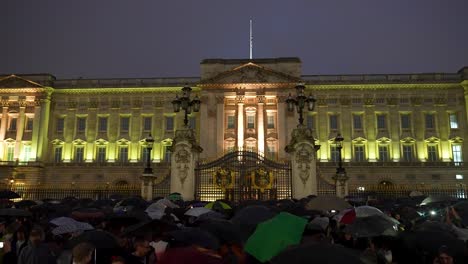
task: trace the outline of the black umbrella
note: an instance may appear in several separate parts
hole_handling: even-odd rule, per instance
[[[456,237],[456,235],[455,231],[451,225],[444,223],[436,221],[426,221],[419,224],[417,224],[414,228],[414,230],[421,231],[436,232],[440,232],[444,233],[451,234]]]
[[[446,195],[431,195],[423,200],[420,205],[423,206],[438,203],[449,203],[453,202],[458,201],[458,199],[454,197]]]
[[[21,196],[17,193],[10,190],[4,190],[0,191],[0,199],[14,199],[21,198]]]
[[[28,211],[22,209],[10,208],[6,208],[4,209],[0,209],[0,216],[4,216],[19,217],[27,217],[31,216],[31,213]]]
[[[77,245],[83,242],[91,243],[98,249],[109,249],[118,248],[119,246],[117,239],[110,233],[104,231],[96,230],[91,231],[87,231],[72,239],[67,242],[66,247],[68,248],[72,248]]]
[[[462,221],[463,225],[467,226],[468,228],[468,201],[462,201],[460,202],[459,202],[453,206],[460,217]]]
[[[218,238],[221,243],[226,243],[241,244],[242,242],[239,228],[230,221],[226,220],[218,219],[210,219],[212,220],[203,221],[199,226],[200,229],[204,230],[209,232]]]
[[[346,231],[351,234],[355,237],[372,237],[384,235],[393,236],[397,235],[397,233],[399,222],[385,215],[372,215],[365,217],[359,217],[355,219],[353,223],[345,228]]]
[[[259,205],[252,205],[243,208],[237,211],[231,221],[240,229],[241,235],[245,242],[251,234],[255,231],[257,224],[267,220],[274,217],[277,214],[269,208],[265,206]]]
[[[179,230],[173,231],[169,233],[169,236],[173,238],[177,242],[182,243],[188,246],[191,245],[196,245],[204,248],[216,250],[220,247],[219,241],[216,236],[207,231],[197,228],[185,228]]]
[[[149,234],[163,234],[172,231],[176,230],[179,228],[174,224],[166,221],[154,219],[155,220],[148,220],[137,223],[128,227],[124,229],[123,234],[127,236],[131,235],[136,236],[145,236]]]
[[[458,239],[453,235],[449,233],[437,231],[413,231],[411,232],[405,232],[400,235],[400,246],[402,249],[402,256],[415,256],[419,258],[425,258],[431,261],[436,255],[441,246],[446,246],[451,254],[455,256],[455,259],[460,258],[463,258],[465,247],[465,243],[461,240]],[[410,259],[406,259],[405,257],[406,263],[417,263]],[[465,262],[458,262],[455,260],[455,263],[467,263]]]
[[[275,257],[271,261],[272,264],[307,264],[311,263],[322,264],[340,264],[344,263],[351,264],[359,264],[363,263],[360,259],[359,254],[354,251],[337,244],[315,243],[304,244],[287,249]]]
[[[36,206],[38,204],[34,201],[30,200],[23,200],[15,203],[15,207],[20,208]]]

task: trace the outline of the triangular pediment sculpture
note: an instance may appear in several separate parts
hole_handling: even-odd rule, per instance
[[[15,75],[9,75],[0,79],[0,88],[43,88],[45,87],[37,83],[23,78]]]
[[[250,62],[245,64],[224,72],[222,72],[211,78],[205,79],[200,82],[201,85],[220,84],[239,84],[254,83],[252,84],[261,83],[298,83],[302,82],[301,79],[284,73],[280,72]]]

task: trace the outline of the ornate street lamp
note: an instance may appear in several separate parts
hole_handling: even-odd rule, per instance
[[[316,99],[310,95],[307,97],[304,93],[305,86],[303,85],[299,85],[295,86],[297,95],[294,99],[290,93],[287,99],[286,100],[288,111],[292,112],[296,106],[297,113],[299,114],[299,123],[298,127],[304,126],[303,125],[303,110],[306,106],[308,111],[313,111],[315,106]]]
[[[154,143],[154,139],[152,137],[150,133],[149,136],[145,139],[147,152],[146,159],[146,166],[144,170],[144,174],[153,174],[153,170],[151,167],[151,151]]]
[[[183,109],[185,113],[184,120],[184,126],[188,128],[188,113],[189,115],[192,111],[195,112],[199,112],[201,102],[197,94],[193,100],[190,99],[190,95],[192,90],[192,88],[187,86],[182,88],[182,97],[179,98],[176,94],[176,98],[172,101],[174,112],[178,113],[182,107],[182,111]]]
[[[336,172],[336,173],[332,178],[336,181],[337,185],[341,189],[340,191],[342,196],[346,195],[345,194],[346,182],[349,178],[346,173],[346,171],[344,167],[343,169],[342,162],[342,156],[341,152],[343,147],[342,144],[344,138],[338,133],[334,140],[338,153],[338,166]]]

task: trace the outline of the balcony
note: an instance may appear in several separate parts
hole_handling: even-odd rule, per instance
[[[434,167],[464,167],[464,162],[420,162],[416,161],[414,162],[343,162],[343,167],[429,167],[427,168]],[[321,167],[337,167],[339,163],[335,162],[318,162],[317,165]]]

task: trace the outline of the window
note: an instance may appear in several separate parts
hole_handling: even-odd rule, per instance
[[[119,149],[119,162],[123,163],[127,163],[128,161],[128,147],[126,146],[120,146]]]
[[[455,178],[457,179],[455,180],[463,180],[464,179],[464,175],[458,174],[457,174]]]
[[[80,133],[85,132],[86,128],[86,117],[78,117],[77,120],[77,132],[79,132]]]
[[[143,131],[148,132],[150,132],[152,129],[152,117],[144,117],[143,122]]]
[[[362,128],[362,115],[358,114],[354,114],[353,117],[353,128],[356,130],[362,130],[363,126]]]
[[[7,161],[13,161],[14,159],[15,146],[13,145],[8,145],[7,150]]]
[[[64,118],[60,117],[62,118],[58,118],[56,121],[56,132],[58,133],[62,133],[64,130]]]
[[[165,146],[164,157],[164,161],[166,162],[170,162],[171,156],[170,145],[166,145],[168,146]]]
[[[360,162],[364,161],[365,160],[364,147],[363,145],[357,145],[355,146],[354,147],[354,155],[355,161]]]
[[[130,117],[121,117],[120,120],[120,131],[121,133],[125,133],[129,131],[129,129]]]
[[[273,142],[269,142],[267,145],[267,158],[274,159],[276,159],[276,144]]]
[[[101,132],[107,132],[108,122],[108,118],[106,117],[99,117],[98,131]]]
[[[75,152],[74,161],[77,163],[82,163],[84,160],[84,147],[82,146],[75,146]]]
[[[252,152],[256,151],[256,141],[254,140],[247,140],[245,143],[245,145],[246,151],[250,151]]]
[[[411,128],[411,122],[410,115],[408,114],[403,114],[400,116],[401,120],[401,129],[404,130],[410,130]]]
[[[31,156],[31,146],[29,145],[25,145],[23,148],[23,161],[28,162],[30,160]]]
[[[228,140],[225,142],[225,146],[226,152],[231,152],[235,151],[235,140]]]
[[[425,115],[425,128],[428,129],[434,129],[435,127],[434,118],[434,114],[428,113],[426,114]]]
[[[98,146],[97,149],[97,155],[96,159],[98,163],[104,163],[106,160],[106,147],[104,146]]]
[[[235,116],[233,115],[228,115],[227,118],[227,129],[234,129],[235,127]]]
[[[274,129],[275,127],[275,118],[274,114],[267,114],[267,128],[270,129]]]
[[[384,129],[386,129],[387,125],[386,127],[386,115],[384,114],[378,114],[377,117],[377,128],[381,130]]]
[[[12,131],[16,131],[17,129],[17,118],[13,118],[13,116],[10,121],[10,125],[9,130]]]
[[[430,145],[428,146],[427,147],[428,161],[433,162],[438,161],[438,154],[437,145]]]
[[[329,118],[329,122],[330,130],[338,130],[338,116],[336,115],[330,115]]]
[[[165,120],[166,120],[166,129],[167,131],[171,131],[174,130],[174,117],[170,116],[167,116]]]
[[[390,161],[389,160],[389,149],[388,145],[379,145],[378,150],[379,148],[379,161],[384,162]]]
[[[306,124],[307,124],[307,128],[312,130],[315,129],[315,116],[311,115],[307,115]]]
[[[33,118],[28,118],[27,121],[25,130],[28,131],[32,131],[33,129]]]
[[[331,145],[330,148],[331,160],[335,162],[338,162],[340,158],[340,154],[337,146],[335,145]]]
[[[194,129],[196,129],[196,118],[194,117],[190,117],[189,120],[189,124],[188,122],[189,128]]]
[[[411,145],[403,145],[403,161],[407,162],[411,162],[413,159],[413,146]]]
[[[57,163],[61,163],[62,161],[62,146],[56,146],[54,150],[54,162]]]
[[[453,129],[458,129],[458,124],[457,115],[455,113],[451,113],[450,115],[449,113],[450,128]]]
[[[247,118],[247,128],[250,129],[254,129],[255,127],[255,116],[253,115],[248,115]]]
[[[462,149],[461,145],[452,145],[452,153],[453,161],[455,164],[456,165],[461,165],[461,162],[463,162],[462,157]]]

